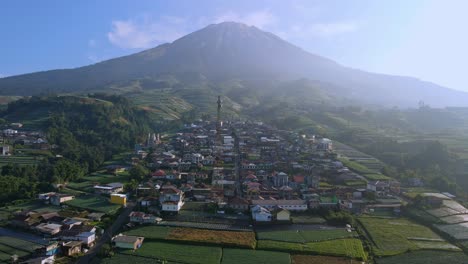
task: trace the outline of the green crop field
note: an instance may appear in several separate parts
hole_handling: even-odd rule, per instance
[[[291,219],[294,224],[322,224],[326,223],[326,220],[323,218],[319,216],[300,215],[293,215],[292,214]]]
[[[9,164],[16,164],[21,166],[32,165],[36,165],[43,160],[43,157],[39,156],[34,156],[15,155],[11,156],[0,156],[0,167]]]
[[[24,251],[30,252],[34,252],[36,249],[41,247],[41,245],[27,241],[19,239],[12,237],[1,236],[0,239],[0,243],[1,245],[5,245],[10,247]]]
[[[356,262],[352,262],[352,260],[344,258],[338,257],[323,256],[303,255],[292,255],[291,258],[291,263],[294,264],[351,264]]]
[[[446,252],[434,251],[420,250],[411,252],[410,252],[396,256],[382,258],[376,260],[377,264],[400,264],[404,263],[419,264],[464,264],[468,263],[468,256],[460,252]]]
[[[144,236],[146,240],[147,239],[166,239],[169,233],[172,228],[171,227],[163,226],[142,226],[144,227],[139,227],[126,232],[124,233],[127,235],[140,236]]]
[[[120,252],[123,254],[152,258],[161,260],[161,259],[169,261],[190,263],[197,264],[216,264],[220,263],[222,254],[222,249],[219,247],[203,246],[199,246],[179,244],[160,242],[144,242],[141,248],[135,251],[131,250],[127,250]]]
[[[410,240],[435,240],[440,242],[441,238],[427,227],[415,223],[403,218],[395,219],[360,217],[358,220],[364,227],[371,239],[374,245],[374,253],[379,256],[392,255],[400,254],[410,250],[419,249],[418,245]]]
[[[85,195],[83,196],[79,196],[72,200],[65,203],[66,204],[70,206],[88,210],[101,212],[109,214],[113,214],[122,206],[114,204],[111,204],[107,198],[101,196],[89,195]]]
[[[297,230],[279,231],[257,232],[257,236],[259,240],[268,240],[288,242],[304,243],[307,242],[315,242],[329,240],[355,237],[357,234],[354,232],[348,232],[344,229],[333,229],[331,230],[303,230],[295,231]]]
[[[33,210],[39,212],[53,212],[60,211],[60,207],[50,205],[46,205],[43,203],[39,201],[35,200],[31,201],[28,201],[21,203],[13,205],[9,205],[2,208],[0,208],[1,211],[11,213],[17,211],[28,211]]]
[[[221,264],[240,264],[238,263],[247,264],[290,264],[290,256],[288,253],[256,250],[239,249],[223,248],[223,255],[222,259]]]
[[[257,249],[299,253],[305,253],[323,255],[334,256],[338,256],[349,257],[357,259],[366,260],[367,256],[365,252],[362,244],[360,240],[352,238],[346,239],[338,239],[320,242],[298,243],[284,242],[268,240],[259,240],[257,244]]]
[[[155,261],[151,261],[153,260],[145,257],[141,257],[129,255],[119,254],[115,254],[115,255],[109,258],[105,258],[100,260],[99,263],[104,264],[129,264],[127,263],[136,264],[142,264],[155,263]]]
[[[19,257],[23,257],[27,256],[31,254],[32,253],[25,250],[23,250],[8,246],[9,245],[0,244],[0,252],[2,252],[6,254],[9,254],[10,256],[14,255],[18,255]]]

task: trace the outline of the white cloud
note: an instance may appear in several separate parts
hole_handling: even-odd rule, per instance
[[[183,27],[184,19],[181,18],[165,16],[157,22],[152,21],[150,18],[146,17],[142,21],[132,20],[116,20],[112,22],[112,30],[107,33],[108,40],[115,45],[122,48],[131,49],[148,48],[166,42],[171,42],[185,34],[186,32]]]
[[[0,78],[2,78],[6,77],[6,75],[0,73]]]
[[[252,25],[262,29],[275,23],[276,17],[268,10],[260,10],[241,15],[232,11],[227,12],[219,15],[214,18],[214,23],[219,23],[228,21],[239,22],[244,23],[248,25]]]

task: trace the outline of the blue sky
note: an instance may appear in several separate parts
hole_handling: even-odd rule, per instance
[[[0,77],[50,69],[79,67],[103,60],[136,52],[165,43],[210,24],[225,21],[239,21],[272,32],[310,52],[330,58],[344,65],[374,72],[412,76],[456,89],[468,91],[468,79],[464,78],[468,52],[467,15],[468,1],[462,0],[365,0],[317,1],[309,0],[287,1],[240,0],[234,1],[196,0],[149,1],[145,0],[131,1],[106,0],[94,1],[71,1],[47,0],[41,1],[9,0],[0,2]]]

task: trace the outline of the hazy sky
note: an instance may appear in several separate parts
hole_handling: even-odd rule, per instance
[[[335,60],[343,65],[375,72],[412,76],[460,90],[468,91],[468,78],[465,78],[468,59],[468,0],[397,0],[285,1],[213,1],[193,0],[179,1],[120,1],[110,0],[88,1],[6,0],[0,2],[0,77],[49,69],[78,67],[114,57],[130,54],[166,42],[171,42],[179,37],[210,24],[225,21],[240,21],[274,33],[306,50]]]

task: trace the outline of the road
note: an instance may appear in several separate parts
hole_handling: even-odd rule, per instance
[[[86,264],[91,262],[92,258],[96,256],[96,255],[104,244],[109,243],[111,240],[113,235],[128,221],[129,215],[133,210],[136,204],[132,202],[128,202],[127,205],[114,222],[103,234],[99,239],[94,247],[91,249],[82,257],[75,263],[80,264]]]

